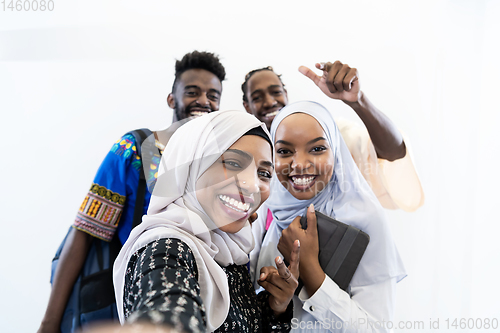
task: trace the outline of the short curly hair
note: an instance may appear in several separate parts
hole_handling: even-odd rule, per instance
[[[207,52],[193,51],[193,52],[185,54],[181,60],[177,60],[175,66],[175,77],[174,82],[172,88],[172,92],[174,92],[177,83],[181,75],[186,71],[192,69],[203,69],[208,71],[212,73],[222,82],[225,78],[226,74],[225,69],[221,63],[218,56],[213,53]]]
[[[285,86],[281,78],[282,75],[280,74],[275,73],[273,67],[271,66],[261,68],[252,70],[245,75],[245,80],[241,87],[243,94],[243,100],[244,102],[248,102],[247,96],[246,95],[248,82],[249,80],[255,73],[266,70],[274,73],[279,79],[283,87],[285,87]]]

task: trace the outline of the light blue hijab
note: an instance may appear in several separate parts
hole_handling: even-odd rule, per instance
[[[323,190],[310,200],[299,200],[292,196],[275,175],[271,183],[271,195],[261,208],[259,216],[265,218],[268,207],[273,215],[273,221],[263,241],[256,271],[259,272],[261,267],[274,265],[274,258],[281,253],[276,248],[283,229],[287,228],[294,218],[305,213],[306,208],[312,203],[317,211],[364,231],[370,236],[370,242],[351,282],[351,286],[362,286],[378,283],[394,277],[399,281],[406,276],[405,270],[394,242],[382,207],[354,162],[330,112],[320,104],[309,101],[301,101],[289,105],[282,109],[271,125],[271,133],[274,143],[276,139],[276,131],[280,123],[288,116],[295,113],[305,113],[315,118],[323,129],[334,156],[334,171],[329,183]]]

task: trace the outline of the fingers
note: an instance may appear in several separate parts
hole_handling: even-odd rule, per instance
[[[326,72],[328,72],[333,64],[330,62],[322,62],[320,63],[316,63],[316,68]]]
[[[290,225],[294,224],[292,225],[296,226],[301,227],[302,229],[300,221],[301,220],[301,216],[300,215],[296,217],[295,217],[291,224]]]
[[[320,64],[321,69],[325,71],[325,76],[326,84],[331,93],[334,93],[346,91],[350,91],[354,82],[358,80],[358,73],[356,68],[351,68],[350,66],[339,61],[335,61],[333,64],[329,63],[325,63],[322,67]]]
[[[343,66],[341,62],[340,61],[336,61],[330,68],[327,73],[326,76],[326,82],[327,86],[332,93],[336,93],[340,91],[343,91],[342,86],[342,84],[336,84],[336,80],[339,80],[340,76],[338,76],[339,72],[342,68]],[[338,89],[340,88],[341,90]]]
[[[272,295],[276,296],[277,297],[281,295],[282,294],[282,290],[278,287],[272,283],[267,281],[263,281],[259,280],[258,283],[261,286]]]
[[[344,89],[347,91],[349,91],[351,90],[354,83],[354,82],[358,81],[358,72],[356,68],[351,68],[346,75],[343,82]]]
[[[321,76],[319,76],[314,72],[312,70],[305,66],[300,66],[298,70],[299,70],[300,73],[304,75],[310,79],[317,85],[318,85],[321,79]]]
[[[256,213],[254,213],[250,215],[249,219],[249,223],[252,224],[256,219],[257,221],[258,215],[257,213]]]
[[[299,240],[295,240],[291,254],[290,259],[289,271],[297,278],[299,277],[299,271],[300,251],[300,242]]]
[[[317,221],[313,203],[308,207],[307,212],[307,229],[305,229],[309,232],[316,232],[317,234]]]
[[[292,279],[292,275],[289,269],[288,269],[280,256],[279,256],[275,258],[275,262],[277,267],[279,276],[284,279],[287,283]]]
[[[267,279],[269,275],[274,274],[272,273],[276,272],[276,268],[275,268],[271,266],[265,266],[267,267],[262,267],[260,271],[259,281],[263,281]]]

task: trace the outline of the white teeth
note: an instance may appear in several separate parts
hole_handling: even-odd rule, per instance
[[[277,110],[275,111],[274,111],[265,115],[265,117],[269,118],[272,117],[276,116],[279,112],[281,110]]]
[[[192,111],[191,114],[193,116],[201,116],[206,114],[209,112],[197,111]]]
[[[292,177],[292,181],[297,185],[306,185],[310,184],[315,177],[313,176],[309,177],[305,177],[307,178],[301,177]]]
[[[239,212],[244,212],[248,211],[250,207],[250,203],[244,203],[224,195],[218,195],[219,198],[226,206]]]

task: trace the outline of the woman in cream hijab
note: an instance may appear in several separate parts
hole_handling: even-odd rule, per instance
[[[271,142],[266,127],[253,116],[237,111],[220,111],[203,116],[191,121],[176,131],[165,149],[148,211],[141,224],[132,231],[114,264],[114,284],[120,323],[142,320],[170,325],[184,331],[200,332],[211,331],[289,331],[292,312],[292,297],[297,284],[299,242],[294,243],[289,269],[276,257],[277,268],[265,268],[266,278],[259,283],[270,292],[257,297],[250,281],[246,264],[254,243],[248,218],[269,195],[269,185],[273,171]]]

